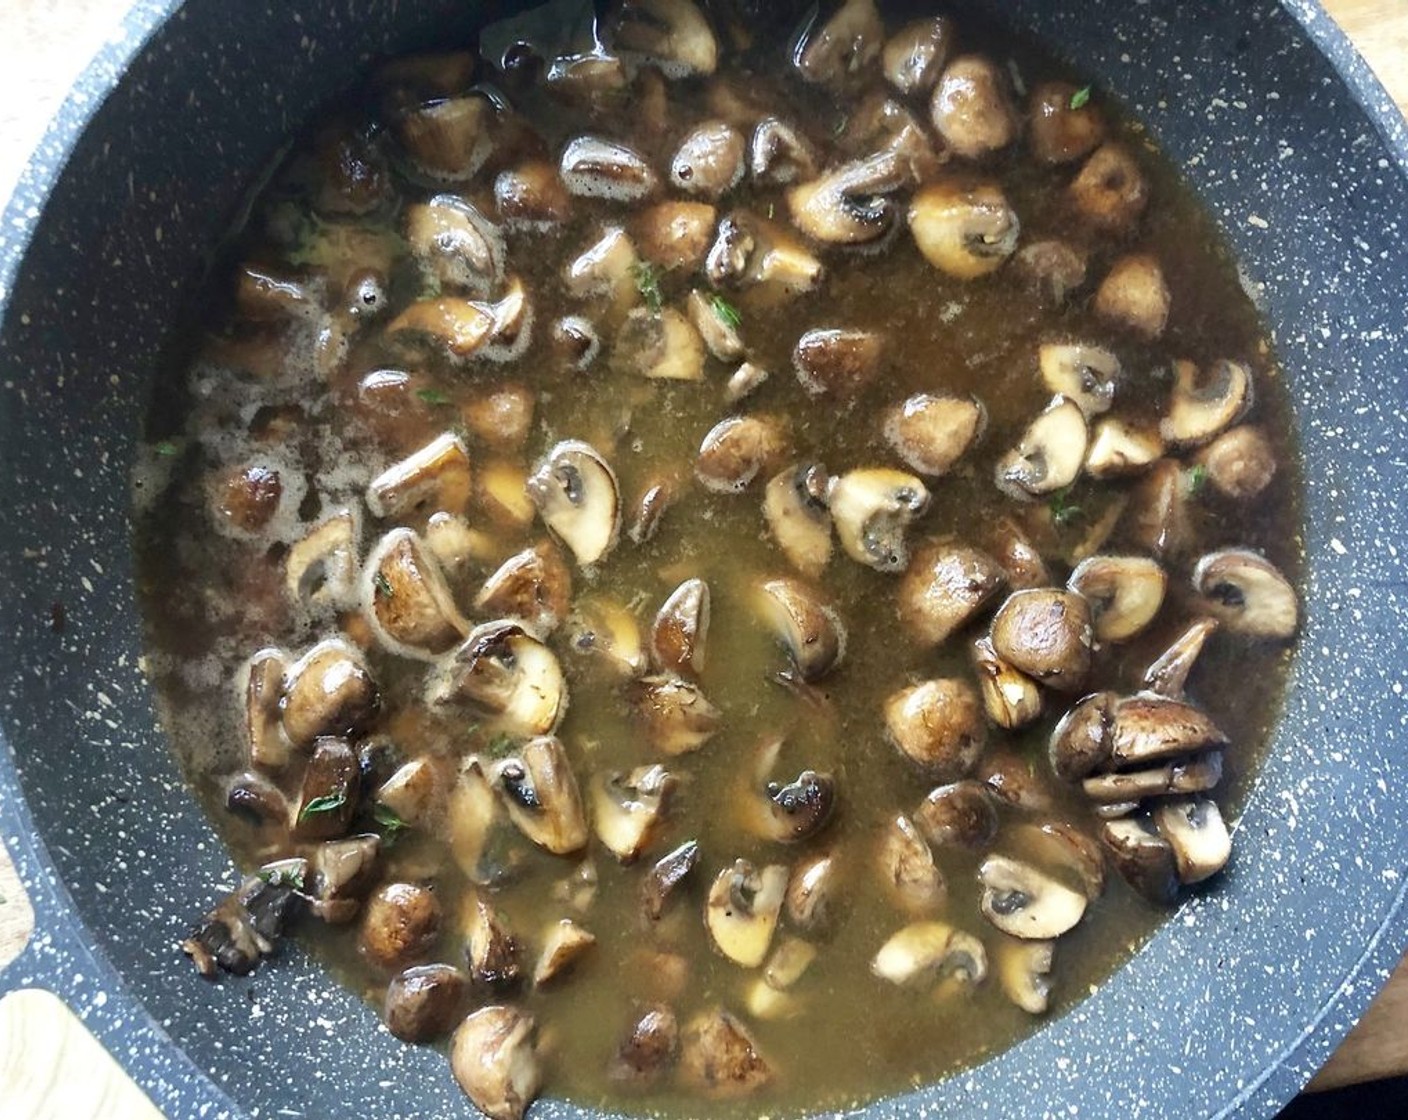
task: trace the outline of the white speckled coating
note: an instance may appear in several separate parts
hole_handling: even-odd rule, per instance
[[[478,14],[506,6],[343,0],[242,2],[236,35],[226,2],[194,0],[163,26],[172,1],[144,0],[83,80],[45,140],[0,226],[0,476],[8,481],[0,522],[0,823],[35,906],[41,932],[0,984],[48,986],[69,1001],[169,1116],[471,1116],[440,1056],[392,1041],[371,1012],[294,950],[252,983],[204,984],[174,947],[230,866],[154,731],[150,696],[140,671],[127,534],[127,474],[162,336],[248,175],[318,100],[348,81],[366,54],[462,33]],[[866,1117],[1267,1116],[1301,1086],[1382,983],[1408,937],[1403,901],[1408,828],[1404,632],[1405,357],[1408,341],[1408,138],[1387,99],[1313,4],[1010,0],[1002,9],[1095,74],[1149,123],[1217,213],[1274,328],[1306,455],[1310,604],[1283,721],[1239,830],[1237,861],[1216,886],[1188,902],[1145,950],[1092,997],[1012,1051],[935,1087],[872,1107]],[[575,1108],[543,1101],[534,1117],[582,1116]],[[52,603],[65,605],[63,632],[51,628]]]

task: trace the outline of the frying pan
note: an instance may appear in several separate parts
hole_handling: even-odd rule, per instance
[[[250,983],[205,984],[174,947],[219,884],[234,886],[230,862],[184,785],[157,729],[141,656],[129,541],[129,468],[155,370],[170,347],[179,309],[250,178],[316,104],[350,81],[370,55],[462,39],[511,4],[382,0],[141,0],[55,121],[4,217],[0,268],[0,827],[37,912],[37,933],[0,988],[47,987],[69,1003],[168,1116],[471,1116],[439,1054],[392,1041],[372,1013],[295,947]],[[1219,219],[1272,326],[1295,411],[1307,476],[1305,623],[1267,761],[1243,815],[1230,871],[1195,896],[1098,992],[1015,1048],[942,1083],[870,1106],[861,1116],[1267,1116],[1292,1096],[1354,1022],[1408,942],[1405,657],[1405,351],[1408,347],[1408,136],[1388,100],[1320,9],[1306,0],[1197,3],[1184,0],[1008,0],[1001,13],[1084,67],[1149,123]],[[601,1116],[562,1103],[542,1102],[535,1117]]]

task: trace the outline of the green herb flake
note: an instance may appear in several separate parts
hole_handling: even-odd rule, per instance
[[[1208,468],[1202,464],[1196,464],[1185,472],[1185,479],[1188,496],[1196,496],[1202,492],[1208,481],[1209,475]]]
[[[648,309],[654,313],[659,313],[663,305],[663,297],[660,287],[658,270],[648,262],[641,261],[632,266],[632,273],[636,286]]]
[[[1051,518],[1054,524],[1059,527],[1064,527],[1071,524],[1082,515],[1082,507],[1077,504],[1073,504],[1070,499],[1072,486],[1068,486],[1052,494],[1048,506]]]
[[[377,825],[383,830],[384,836],[388,839],[393,839],[410,827],[391,807],[378,802],[373,808],[373,817]]]
[[[174,442],[167,440],[156,443],[154,448],[156,455],[163,457],[175,457],[178,453],[178,448]]]
[[[381,572],[377,572],[373,578],[373,582],[376,593],[380,598],[389,599],[393,599],[395,594],[394,589],[385,574]]]
[[[503,758],[513,754],[517,746],[517,741],[509,734],[501,732],[492,737],[489,741],[486,748],[487,752],[495,758]]]
[[[1069,103],[1070,110],[1078,110],[1084,107],[1089,103],[1092,92],[1092,87],[1088,85],[1076,91],[1071,97]]]
[[[339,792],[314,798],[301,808],[299,815],[300,822],[311,816],[337,812],[347,804],[347,797],[345,793]]]
[[[741,315],[737,308],[730,303],[722,296],[714,293],[710,298],[710,305],[716,317],[727,326],[736,330],[741,324]]]
[[[441,391],[434,388],[422,388],[415,391],[417,398],[428,405],[435,406],[446,406],[452,403],[451,398]]]

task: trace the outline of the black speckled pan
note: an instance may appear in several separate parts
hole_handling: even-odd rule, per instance
[[[128,528],[128,471],[154,368],[181,301],[249,177],[318,101],[349,81],[366,56],[459,35],[504,9],[460,0],[190,0],[140,0],[124,29],[78,84],[4,215],[0,256],[0,750],[0,826],[37,910],[39,931],[0,987],[46,986],[72,1005],[169,1116],[445,1117],[471,1114],[438,1054],[397,1044],[363,1005],[294,950],[242,992],[201,982],[174,946],[231,866],[167,755],[142,673]],[[1310,1],[1006,0],[1003,10],[1101,79],[1150,124],[1219,217],[1273,326],[1294,403],[1307,476],[1308,605],[1284,716],[1241,824],[1231,871],[1186,904],[1139,955],[1090,998],[1019,1046],[960,1076],[868,1109],[864,1116],[1267,1116],[1294,1094],[1356,1019],[1408,942],[1408,747],[1405,463],[1408,459],[1408,136],[1390,104],[1338,32]],[[535,1117],[585,1115],[545,1101]]]

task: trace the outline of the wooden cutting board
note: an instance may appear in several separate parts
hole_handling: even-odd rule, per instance
[[[5,1120],[160,1120],[160,1114],[60,1001],[46,993],[20,992],[0,1002],[0,1102]],[[69,85],[119,22],[125,6],[109,0],[0,0],[0,198],[5,198]],[[1408,961],[1406,957],[1386,989],[1311,1084],[1314,1090],[1408,1072]],[[1408,110],[1408,0],[1323,0],[1327,11],[1341,24],[1407,114]],[[8,857],[0,846],[0,969],[18,954],[29,936],[33,919]]]

